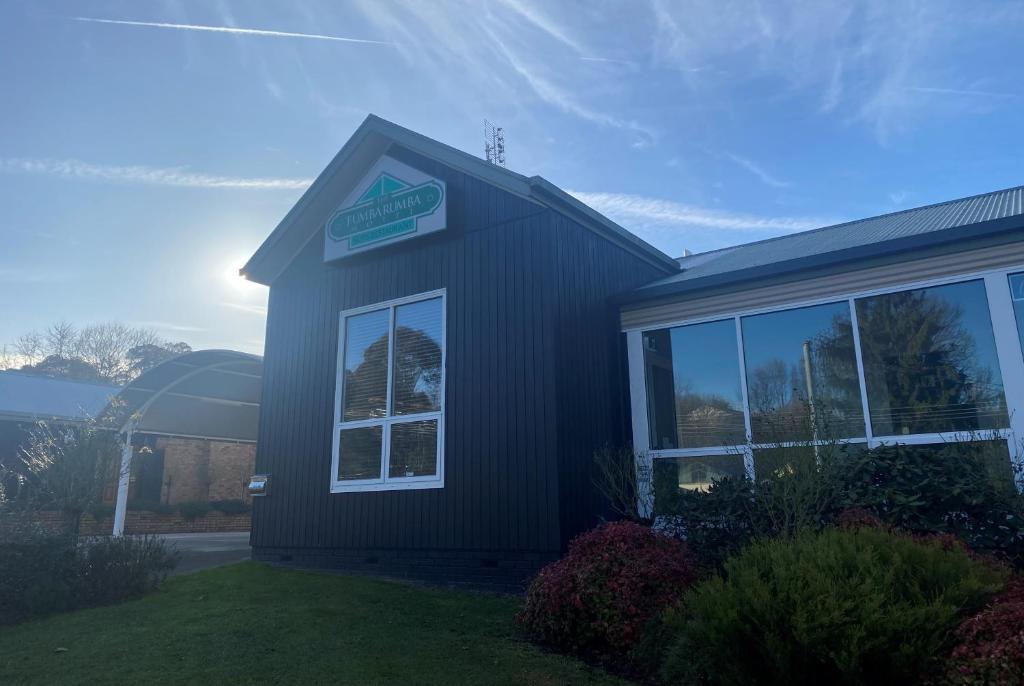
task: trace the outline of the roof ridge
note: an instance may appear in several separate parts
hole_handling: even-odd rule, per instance
[[[1024,185],[1020,185],[971,195],[892,212],[842,222],[753,241],[729,246],[694,254],[688,257],[697,257],[749,246],[760,245],[801,235],[808,235],[823,231],[866,222],[925,210],[1014,191],[1024,191]]]

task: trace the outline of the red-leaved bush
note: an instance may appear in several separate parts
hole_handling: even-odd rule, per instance
[[[964,620],[957,629],[954,635],[956,643],[946,664],[945,683],[968,686],[1019,686],[1024,684],[1024,580],[1014,579],[1005,591],[994,598],[990,605],[980,612]]]
[[[696,564],[683,543],[636,523],[624,521],[604,524],[572,541],[565,557],[542,569],[529,588],[524,608],[517,617],[518,623],[536,640],[559,649],[598,659],[626,656],[640,639],[648,623],[680,598],[697,578]]]

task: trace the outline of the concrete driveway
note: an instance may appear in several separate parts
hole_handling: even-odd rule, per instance
[[[250,559],[249,532],[232,532],[230,533],[197,533],[165,534],[158,536],[174,547],[180,555],[178,564],[172,575],[184,574],[200,570],[229,564]]]

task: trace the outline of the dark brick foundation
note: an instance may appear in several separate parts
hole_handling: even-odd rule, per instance
[[[266,547],[253,548],[253,559],[291,567],[332,570],[355,574],[411,580],[434,585],[461,587],[520,594],[540,568],[557,558],[558,554],[431,550],[372,550]]]

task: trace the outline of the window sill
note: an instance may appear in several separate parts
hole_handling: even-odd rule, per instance
[[[440,489],[444,487],[443,479],[430,479],[432,480],[413,481],[371,482],[353,483],[335,482],[331,484],[330,490],[332,494],[340,493],[408,490]]]

